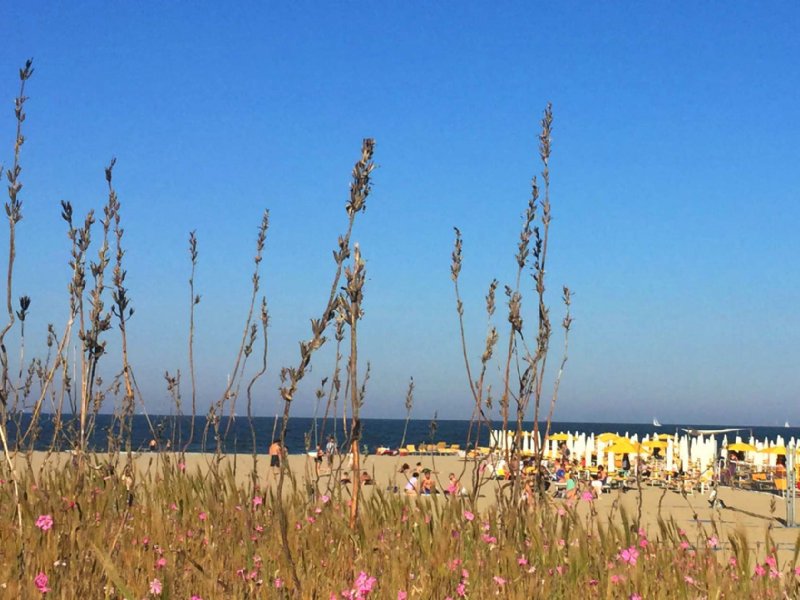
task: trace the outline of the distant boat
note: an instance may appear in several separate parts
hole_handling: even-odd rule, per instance
[[[790,425],[788,421],[786,421],[784,425],[785,428],[790,428]]]
[[[653,426],[656,427],[661,427],[661,423],[655,418],[653,420]]]

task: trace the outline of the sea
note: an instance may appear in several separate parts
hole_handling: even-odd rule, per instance
[[[403,419],[372,419],[362,419],[361,446],[368,452],[374,452],[379,447],[398,448],[402,443],[418,445],[443,442],[465,446],[470,425],[469,420],[426,420],[412,419],[407,422]],[[766,437],[773,442],[779,434],[785,441],[800,436],[800,427],[746,427],[724,424],[663,424],[657,428],[651,423],[615,423],[565,422],[552,422],[551,432],[577,432],[596,435],[606,432],[641,436],[662,433],[685,433],[683,429],[716,429],[739,428],[738,432],[727,433],[729,441],[739,435],[746,440],[753,436],[762,442]],[[168,441],[173,449],[184,448],[188,440],[192,417],[180,417],[161,415],[135,415],[133,421],[131,439],[133,450],[147,450],[153,438],[163,447]],[[324,447],[331,434],[339,445],[347,443],[347,433],[341,420],[292,417],[289,421],[285,443],[289,453],[300,453],[316,449],[317,445]],[[227,453],[253,453],[253,441],[250,420],[239,417],[230,419],[223,418],[219,424],[221,448]],[[274,417],[253,417],[252,422],[258,453],[265,453],[272,440],[280,434],[281,420]],[[111,415],[99,414],[96,419],[89,443],[90,448],[97,451],[107,451],[109,438],[116,432],[118,424]],[[214,451],[218,446],[213,427],[209,427],[206,435],[207,418],[194,416],[195,435],[192,441],[185,449],[190,452]],[[33,444],[35,449],[46,450],[52,444],[55,418],[45,413],[40,419]],[[78,429],[77,419],[71,415],[62,417],[62,427],[67,433],[59,436],[56,445],[57,450],[68,450],[73,447]],[[18,439],[15,422],[8,421],[9,447],[14,449]],[[489,445],[488,433],[485,426],[480,429],[479,445]],[[30,415],[22,415],[20,430],[24,432],[29,424]],[[526,422],[523,430],[532,431],[533,423]],[[492,426],[498,430],[502,424],[496,421]],[[30,437],[20,447],[29,447]],[[722,442],[723,434],[717,434],[718,441]],[[475,432],[471,438],[474,445]]]

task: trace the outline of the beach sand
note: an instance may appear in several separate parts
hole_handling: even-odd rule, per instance
[[[718,496],[726,508],[712,508],[708,501],[708,493],[701,494],[697,491],[688,496],[656,487],[645,486],[642,490],[642,525],[652,538],[658,534],[659,501],[662,519],[674,519],[677,526],[685,530],[690,541],[694,541],[700,532],[704,539],[716,532],[721,552],[726,553],[730,548],[728,536],[738,532],[745,533],[752,551],[760,561],[766,555],[765,534],[769,531],[781,561],[791,559],[800,533],[800,528],[788,528],[783,525],[786,514],[786,501],[782,497],[767,493],[723,487],[719,488]],[[408,463],[413,470],[417,462],[432,470],[441,490],[447,485],[448,474],[452,472],[460,476],[462,484],[470,490],[474,463],[452,456],[408,455],[392,457],[370,455],[362,458],[362,468],[374,479],[374,484],[363,487],[365,495],[397,487],[401,492],[407,480],[399,471],[402,463]],[[325,461],[321,474],[317,477],[314,459],[306,455],[289,455],[288,463],[300,490],[306,490],[309,483],[316,483],[321,493],[333,486],[346,485],[339,482],[344,466],[337,472],[337,464],[347,462],[336,460],[333,473],[328,472]],[[592,503],[602,523],[612,514],[615,522],[620,523],[619,510],[624,509],[632,520],[636,517],[639,492],[634,488],[625,492],[613,490]],[[178,465],[178,454],[148,453],[135,454],[139,485],[158,475],[164,459]],[[233,469],[238,485],[251,485],[252,455],[228,455],[221,458],[221,469]],[[213,454],[186,453],[185,468],[188,473],[206,473],[215,458]],[[269,455],[257,455],[259,488],[276,487],[276,475],[269,465]],[[496,502],[496,494],[502,482],[488,480],[482,485],[477,507],[478,513]],[[51,455],[48,466],[68,466],[72,459],[68,453]],[[407,497],[414,502],[449,502],[448,496],[438,495],[421,497]],[[30,463],[37,473],[45,457],[45,452],[33,452]],[[575,504],[579,515],[588,516],[591,510],[589,502],[581,500]],[[285,485],[286,494],[292,490],[288,479]],[[102,462],[106,455],[97,454],[95,460]],[[17,457],[19,467],[23,466],[23,457]],[[566,503],[559,499],[552,499],[556,503]]]

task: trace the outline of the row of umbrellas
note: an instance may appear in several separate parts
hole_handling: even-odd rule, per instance
[[[643,437],[640,442],[637,435],[630,436],[607,432],[598,435],[566,432],[560,432],[547,436],[544,446],[545,456],[554,457],[558,455],[558,443],[565,442],[572,458],[585,458],[587,465],[596,458],[597,462],[607,464],[609,471],[615,470],[615,457],[622,455],[649,455],[658,450],[665,461],[665,467],[671,471],[677,464],[685,471],[694,466],[704,469],[710,468],[719,457],[725,458],[729,451],[745,452],[746,458],[758,466],[775,466],[778,456],[786,454],[788,450],[781,435],[772,443],[765,439],[763,443],[751,438],[748,444],[738,436],[733,443],[728,443],[727,436],[723,438],[721,446],[714,435],[682,436],[663,433]],[[534,448],[534,435],[529,432],[524,432],[520,443],[516,445],[514,432],[495,430],[491,436],[491,445],[503,449],[511,448],[514,444],[524,452],[532,452]]]

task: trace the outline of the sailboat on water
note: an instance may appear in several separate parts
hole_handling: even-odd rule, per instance
[[[661,423],[655,418],[653,418],[653,426],[656,427],[661,427]]]
[[[786,428],[790,428],[790,425],[788,421],[785,421],[784,427]]]

